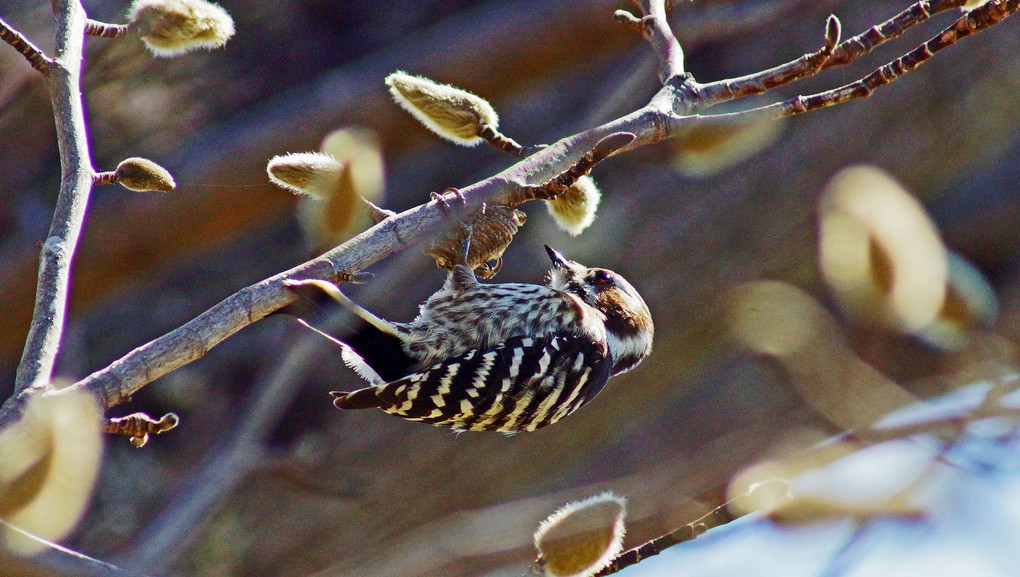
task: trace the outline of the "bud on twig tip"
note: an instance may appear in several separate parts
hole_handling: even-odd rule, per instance
[[[572,236],[576,236],[585,230],[594,221],[601,198],[601,194],[593,179],[589,176],[582,176],[575,183],[553,198],[546,201],[549,212],[554,218],[559,227]]]
[[[175,428],[179,423],[179,417],[173,413],[167,413],[157,421],[144,413],[139,412],[127,416],[109,419],[102,425],[105,433],[128,436],[132,447],[141,448],[147,444],[150,435],[157,435]]]
[[[331,155],[315,152],[306,152],[274,156],[267,164],[267,172],[270,179],[274,184],[298,194],[307,194],[313,197],[323,199],[328,198],[334,185],[334,181],[338,180],[343,169],[343,165]]]
[[[834,14],[830,14],[827,20],[826,25],[825,39],[826,47],[831,50],[840,43],[841,37],[841,22]]]
[[[389,75],[385,80],[392,96],[399,105],[437,135],[457,144],[465,146],[475,146],[483,140],[479,134],[487,128],[495,131],[498,126],[498,116],[490,104],[482,98],[463,90],[447,85],[437,83],[427,78],[409,75],[401,70]]]
[[[128,12],[129,29],[139,35],[147,47],[154,55],[162,57],[172,57],[200,48],[212,49],[222,47],[234,33],[234,23],[228,13],[219,5],[202,0],[135,0]]]
[[[539,553],[536,565],[546,577],[591,577],[609,565],[622,550],[624,532],[625,500],[609,491],[581,501],[568,503],[541,523],[534,535],[535,545]]]
[[[122,161],[112,175],[111,181],[118,183],[131,191],[146,192],[152,191],[169,192],[175,188],[176,184],[171,174],[164,168],[150,160],[138,157],[132,157]]]

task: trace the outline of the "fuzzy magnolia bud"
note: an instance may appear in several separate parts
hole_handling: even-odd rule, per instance
[[[114,172],[113,180],[131,191],[146,192],[152,191],[167,192],[172,191],[176,185],[172,175],[165,169],[154,162],[145,158],[133,157],[122,161]]]
[[[343,171],[343,165],[335,158],[327,154],[315,152],[284,154],[272,158],[267,165],[267,171],[271,181],[281,187],[299,194],[306,194],[318,199],[326,199]]]
[[[128,12],[129,28],[140,36],[147,47],[155,56],[172,57],[200,48],[212,49],[222,47],[234,33],[234,23],[228,13],[218,5],[202,0],[135,0]]]
[[[400,70],[389,75],[385,81],[393,97],[398,104],[436,134],[452,142],[465,146],[475,146],[483,141],[478,135],[487,126],[495,130],[498,126],[498,116],[490,104],[482,98],[463,90],[448,85],[440,84],[423,77],[412,76]]]
[[[297,216],[310,246],[315,250],[332,248],[370,225],[370,203],[378,201],[383,192],[385,176],[382,155],[377,138],[371,130],[356,127],[337,130],[327,135],[322,144],[320,153],[300,153],[278,156],[271,160],[267,168],[270,178],[277,185],[303,195],[297,206]]]
[[[843,309],[857,321],[915,334],[936,319],[945,302],[947,279],[947,256],[940,235],[921,204],[887,173],[872,167],[858,166],[845,169],[832,178],[822,196],[819,209],[819,247],[821,271],[824,279]]]
[[[601,194],[593,179],[587,175],[581,177],[571,186],[551,200],[546,201],[549,212],[562,229],[572,236],[576,236],[593,223],[601,197]]]
[[[0,432],[0,518],[34,535],[49,540],[61,539],[72,531],[87,504],[98,473],[103,445],[99,425],[100,410],[91,394],[84,392],[66,392],[53,395],[36,395],[29,399],[22,418]],[[0,526],[0,549],[26,555],[36,554],[46,547],[41,541],[27,537],[9,527]]]
[[[536,547],[540,553],[536,563],[546,577],[590,577],[609,565],[622,549],[624,532],[625,500],[609,491],[582,501],[567,504],[540,524],[534,536]]]

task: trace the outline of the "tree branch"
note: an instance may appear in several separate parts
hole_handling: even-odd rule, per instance
[[[79,87],[86,16],[78,0],[54,0],[57,23],[56,56],[44,70],[56,124],[56,130],[62,170],[60,190],[51,226],[42,250],[33,318],[28,337],[16,376],[15,391],[22,391],[30,387],[47,387],[50,380],[65,320],[70,277],[70,267],[80,234],[93,178],[84,117]]]
[[[637,21],[658,59],[663,86],[646,106],[616,120],[563,139],[528,156],[501,173],[462,189],[468,209],[477,209],[485,203],[510,205],[543,195],[535,192],[569,171],[602,140],[622,132],[635,137],[612,152],[621,152],[666,140],[705,118],[688,114],[691,109],[708,107],[729,98],[757,92],[757,85],[772,87],[818,71],[834,58],[855,58],[889,37],[923,21],[934,11],[958,6],[961,0],[948,0],[916,4],[893,19],[853,39],[838,44],[837,24],[831,18],[822,50],[780,67],[741,79],[701,85],[684,73],[682,49],[666,22],[664,0],[646,0],[641,4],[646,13]],[[86,389],[96,395],[104,409],[120,403],[148,383],[200,357],[234,332],[293,302],[296,296],[281,283],[287,279],[316,279],[345,282],[361,270],[409,246],[420,244],[450,223],[446,212],[434,201],[387,218],[355,238],[317,258],[241,290],[174,331],[136,349],[104,369],[86,377],[67,390]],[[969,35],[996,24],[1017,9],[1018,0],[993,2],[969,13],[937,37],[855,83],[816,95],[806,96],[736,114],[766,114],[779,118],[859,98],[913,69],[936,52]],[[92,174],[84,145],[84,124],[79,115],[76,126],[80,141],[77,157],[69,147],[67,154],[79,172],[65,173],[67,183],[79,182],[84,174],[88,182],[73,190],[83,190],[77,205],[82,212]],[[19,412],[26,393],[21,386],[0,412],[0,426]],[[59,318],[54,315],[50,337],[58,336],[62,310]],[[80,38],[86,21],[80,13],[74,36]],[[37,370],[32,374],[41,375],[52,369],[52,357]],[[61,243],[65,264],[74,248]],[[47,350],[30,339],[32,350]],[[78,94],[63,86],[60,94]]]
[[[120,38],[125,36],[130,32],[130,27],[125,24],[115,24],[102,22],[90,19],[88,19],[85,29],[85,34],[91,36],[106,38]]]
[[[884,22],[841,43],[828,51],[824,48],[782,65],[746,76],[722,80],[701,85],[698,90],[702,98],[714,104],[763,93],[773,88],[789,84],[798,80],[812,76],[823,70],[849,64],[870,52],[879,45],[899,37],[909,28],[924,22],[936,13],[960,7],[967,0],[935,0],[931,2],[924,1],[917,3]]]
[[[1020,9],[1020,0],[1008,0],[1000,2],[991,2],[962,16],[955,23],[921,45],[904,55],[880,67],[861,79],[827,91],[805,96],[798,96],[778,103],[746,111],[719,116],[739,116],[749,114],[769,113],[776,118],[791,116],[844,103],[851,100],[870,97],[874,90],[893,82],[925,62],[941,50],[953,45],[963,39],[1000,22]]]
[[[771,480],[755,486],[745,493],[739,495],[714,509],[700,518],[667,534],[647,542],[640,546],[621,553],[604,569],[596,573],[592,577],[600,577],[616,573],[647,558],[658,554],[670,547],[694,539],[710,529],[726,524],[739,518],[752,511],[754,507],[740,506],[737,502],[744,501],[753,502],[762,500],[756,495],[782,496],[788,492],[788,484],[781,480]]]
[[[31,66],[42,73],[46,73],[54,65],[54,61],[19,32],[11,27],[7,22],[0,18],[0,38],[9,44],[25,56]]]

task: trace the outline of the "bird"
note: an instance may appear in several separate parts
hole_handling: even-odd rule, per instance
[[[610,378],[634,368],[651,353],[654,329],[651,313],[639,292],[619,274],[603,268],[590,268],[570,260],[548,245],[544,246],[552,264],[546,283],[481,283],[465,263],[454,265],[442,287],[422,304],[418,316],[409,323],[393,322],[378,317],[351,300],[333,283],[314,279],[285,281],[286,286],[301,292],[306,286],[321,290],[366,322],[366,329],[343,341],[322,333],[340,346],[343,361],[370,385],[353,391],[331,391],[335,406],[344,410],[375,408],[404,418],[462,431],[497,431],[505,433],[532,431],[556,422],[579,409],[599,393]]]

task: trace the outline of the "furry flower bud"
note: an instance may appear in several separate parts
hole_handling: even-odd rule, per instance
[[[228,13],[219,5],[201,0],[135,0],[128,12],[129,28],[140,36],[146,46],[154,55],[162,57],[172,57],[200,48],[212,49],[222,47],[234,33],[234,23]]]
[[[176,184],[171,174],[164,168],[150,160],[138,157],[134,157],[123,160],[118,166],[113,175],[113,181],[118,183],[130,190],[140,192],[148,192],[153,191],[168,192],[174,189]]]
[[[571,186],[554,198],[546,201],[549,212],[554,218],[560,228],[572,236],[576,236],[593,223],[601,197],[601,194],[593,179],[587,175],[581,177]]]
[[[440,84],[423,77],[413,76],[401,71],[397,71],[389,75],[385,81],[393,97],[398,104],[436,134],[454,143],[465,146],[475,146],[484,140],[478,135],[486,126],[496,130],[498,126],[498,116],[490,104],[482,98],[463,90],[448,85]]]
[[[343,165],[331,155],[315,152],[279,155],[271,159],[266,167],[270,180],[275,184],[298,194],[306,194],[319,199],[327,198],[343,170]]]
[[[625,500],[609,491],[578,502],[569,503],[542,522],[534,536],[539,555],[537,564],[546,577],[590,577],[607,566],[621,552],[624,534]]]

